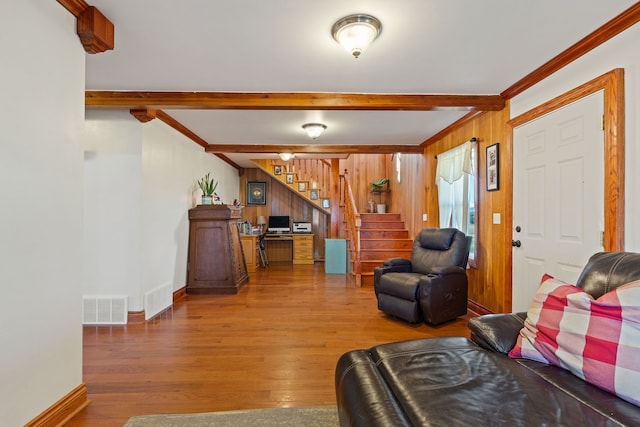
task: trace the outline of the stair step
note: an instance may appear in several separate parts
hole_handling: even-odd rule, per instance
[[[361,250],[370,249],[379,249],[383,248],[396,249],[411,249],[413,246],[413,239],[360,239],[360,246]]]
[[[360,216],[362,222],[369,221],[402,221],[401,217],[399,213],[385,213],[381,214],[377,213],[361,213]]]
[[[361,276],[361,286],[364,287],[373,287],[374,285],[374,278],[373,273],[362,273]]]
[[[363,229],[404,229],[405,226],[403,221],[397,222],[399,221],[369,221],[365,222],[363,221],[360,228]]]
[[[380,259],[378,260],[361,260],[361,272],[364,273],[373,273],[374,268],[382,266],[384,260]]]
[[[387,229],[383,230],[375,229],[360,229],[360,238],[363,239],[408,239],[408,230],[404,229]]]
[[[360,257],[361,261],[370,260],[376,260],[399,257],[409,258],[411,254],[411,249],[371,249],[363,250],[361,249],[360,253]]]

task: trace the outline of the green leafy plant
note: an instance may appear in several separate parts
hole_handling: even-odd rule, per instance
[[[212,178],[210,178],[210,173],[208,173],[200,180],[198,180],[198,184],[200,188],[205,196],[211,196],[213,195],[218,184],[218,181],[216,181]]]
[[[369,191],[373,194],[378,194],[380,203],[382,203],[382,193],[386,193],[390,191],[389,184],[389,178],[381,178],[370,182],[370,186]]]

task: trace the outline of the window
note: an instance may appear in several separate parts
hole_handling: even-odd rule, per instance
[[[395,165],[397,181],[399,184],[401,181],[401,153],[397,152],[399,153],[395,153]]]
[[[469,260],[473,264],[475,260],[476,250],[476,206],[477,184],[477,143],[475,137],[473,139],[437,156],[436,183],[438,187],[438,196],[440,227],[445,228],[453,227],[459,229],[467,235],[472,237]]]

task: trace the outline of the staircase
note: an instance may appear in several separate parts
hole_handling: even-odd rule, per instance
[[[373,271],[374,267],[381,266],[385,259],[396,257],[410,258],[414,238],[410,238],[399,213],[386,213],[382,214],[374,213],[363,213],[359,215],[361,220],[360,231],[360,262],[361,286],[373,286]],[[352,271],[358,271],[357,267],[353,266]]]
[[[410,258],[413,242],[399,213],[359,213],[348,181],[348,174],[346,170],[340,177],[340,212],[342,227],[337,237],[344,238],[348,241],[349,262],[351,266],[348,270],[356,286],[373,286],[373,271],[375,267],[381,266],[384,260],[395,257]],[[301,197],[331,216],[331,209],[321,203],[331,195],[331,165],[324,160],[313,159],[295,160],[283,164],[276,160],[258,159],[253,161],[257,166]],[[299,191],[298,182],[306,182],[315,193],[312,198],[311,191]]]

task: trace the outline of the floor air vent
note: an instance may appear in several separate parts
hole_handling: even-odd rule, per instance
[[[83,324],[88,325],[103,325],[114,324],[118,325],[127,324],[127,318],[128,314],[127,305],[127,296],[83,296]]]

